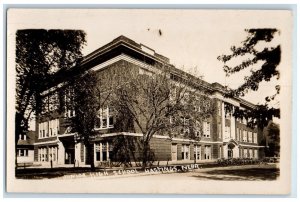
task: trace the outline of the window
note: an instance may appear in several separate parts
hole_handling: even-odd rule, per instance
[[[254,151],[254,157],[253,155],[254,158],[258,158],[258,150],[256,148]]]
[[[204,121],[203,124],[203,131],[204,137],[210,137],[210,122]]]
[[[99,111],[96,122],[95,127],[96,129],[100,129],[113,128],[114,122],[114,121],[111,109],[107,107],[108,108],[103,109],[99,109]]]
[[[238,140],[240,136],[239,131],[240,131],[239,128],[236,128],[236,134],[237,140]]]
[[[100,143],[95,143],[95,147],[96,157],[96,161],[100,161],[101,157],[100,159]]]
[[[41,122],[43,123],[39,123],[39,138],[43,138],[48,137],[48,122]]]
[[[108,120],[109,120],[109,127],[113,127],[113,117],[111,115]]]
[[[199,95],[195,95],[194,98],[194,111],[197,112],[201,112],[201,105],[200,96]]]
[[[97,142],[99,143],[95,143],[95,153],[96,161],[108,161],[109,159],[109,155],[112,150],[112,145],[108,142]]]
[[[190,130],[189,129],[189,119],[187,118],[183,118],[183,131],[184,135],[189,135]]]
[[[66,117],[70,118],[75,116],[74,103],[74,89],[73,89],[69,88],[71,89],[66,89],[65,92],[64,100],[65,102],[65,117]]]
[[[42,108],[41,113],[44,114],[48,112],[49,112],[49,98],[50,97],[46,96],[42,98]]]
[[[48,161],[47,148],[45,147],[41,147],[43,148],[39,148],[38,151],[39,161],[42,162]]]
[[[49,95],[48,97],[49,105],[49,109],[50,113],[52,111],[58,110],[59,102],[59,97],[58,92],[54,92],[54,93]]]
[[[55,119],[45,122],[39,123],[39,138],[51,137],[56,136],[59,134],[59,119]]]
[[[194,145],[194,159],[199,160],[201,160],[201,146],[198,145]]]
[[[245,129],[243,132],[243,142],[247,142],[247,131]]]
[[[244,158],[248,158],[248,150],[246,148],[243,150],[244,154]]]
[[[48,156],[49,161],[56,161],[57,155],[57,147],[53,146],[49,146],[51,147],[48,147],[48,155],[49,157]]]
[[[190,158],[190,156],[189,145],[182,145],[182,159],[185,160],[189,160]]]
[[[105,143],[103,144],[102,145],[102,161],[107,161],[108,159],[108,145],[109,144]]]
[[[43,127],[42,123],[39,123],[39,138],[42,138],[43,136]]]
[[[251,144],[252,142],[252,132],[248,132],[248,140]]]
[[[20,157],[24,157],[28,156],[28,149],[18,149],[18,156]]]
[[[253,150],[251,149],[249,149],[249,158],[253,158],[254,157],[253,154]]]
[[[196,125],[195,129],[196,137],[200,137],[201,135],[200,127],[201,125],[199,124],[202,124],[198,121],[196,121]]]
[[[222,146],[219,146],[219,158],[222,158]]]
[[[257,143],[257,133],[253,133],[253,142],[256,143]]]
[[[189,123],[189,119],[184,117],[179,118],[181,119],[182,126],[181,131],[181,135],[189,135],[190,130],[189,127],[190,127]]]
[[[230,126],[225,126],[225,139],[229,139],[230,137]]]
[[[81,162],[84,162],[85,160],[85,146],[82,142],[80,145],[80,156]]]
[[[52,137],[50,136],[55,136],[56,134],[56,126],[55,128],[56,121],[55,120],[51,120],[50,122],[49,120],[49,136]]]
[[[27,136],[25,135],[19,135],[19,140],[26,140]]]
[[[211,146],[210,145],[206,145],[205,148],[204,155],[204,159],[209,160],[207,159],[211,159]]]

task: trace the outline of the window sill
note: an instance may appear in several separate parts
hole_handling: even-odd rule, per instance
[[[102,128],[95,128],[96,131],[104,130],[107,129],[111,129],[115,127],[111,126],[108,126],[110,127]]]
[[[57,135],[53,135],[55,136],[43,137],[38,137],[38,140],[45,139],[54,138],[52,137],[57,137]]]

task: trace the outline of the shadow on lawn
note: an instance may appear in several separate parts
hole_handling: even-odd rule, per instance
[[[280,173],[278,168],[250,168],[246,169],[231,169],[219,170],[215,170],[204,172],[203,172],[199,175],[195,175],[192,177],[196,177],[200,179],[214,180],[231,181],[235,180],[246,181],[253,181],[258,180],[256,181],[269,180],[276,180]]]

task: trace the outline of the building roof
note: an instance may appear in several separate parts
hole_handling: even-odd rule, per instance
[[[22,139],[19,139],[17,145],[19,146],[23,145],[21,146],[28,145],[33,145],[35,140],[35,136],[36,132],[34,131],[28,131],[26,134],[26,140]]]

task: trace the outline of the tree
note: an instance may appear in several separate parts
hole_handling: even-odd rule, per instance
[[[126,73],[127,77],[126,82],[121,86],[115,90],[111,104],[116,111],[124,117],[130,116],[138,131],[143,135],[140,140],[141,148],[140,155],[143,167],[146,167],[151,161],[155,160],[154,154],[150,147],[150,142],[154,135],[161,134],[167,134],[172,138],[177,134],[184,134],[185,138],[196,139],[200,139],[202,132],[202,122],[212,114],[213,108],[210,99],[206,96],[205,91],[198,86],[198,88],[193,88],[193,84],[192,77],[187,75],[180,77],[175,77],[167,67],[160,68],[154,67],[153,70],[145,73],[129,73],[128,67]]]
[[[254,66],[259,66],[255,71],[252,67],[250,71],[251,75],[244,78],[244,82],[237,89],[229,89],[224,95],[228,97],[232,97],[245,96],[248,90],[257,91],[259,88],[259,84],[264,81],[269,82],[273,78],[279,79],[279,72],[277,68],[281,59],[281,49],[280,45],[273,47],[266,47],[261,50],[259,48],[262,42],[270,43],[276,34],[280,32],[276,29],[263,28],[265,29],[253,29],[245,30],[248,34],[246,40],[242,42],[242,47],[231,46],[231,54],[218,56],[218,59],[224,63],[223,69],[228,77],[229,76]],[[266,103],[258,105],[253,109],[249,110],[244,110],[237,108],[233,109],[232,105],[226,109],[232,112],[234,116],[239,118],[244,117],[248,120],[249,126],[254,127],[256,124],[261,129],[266,126],[273,117],[280,117],[280,109],[272,107],[269,103],[276,98],[280,91],[280,85],[275,85],[276,94],[265,97]],[[229,65],[228,62],[234,60],[235,57],[243,60],[239,65]],[[260,61],[262,65],[258,65]]]
[[[266,128],[266,135],[268,138],[268,147],[269,145],[268,152],[268,156],[280,156],[280,130],[279,125],[273,122],[270,122]]]
[[[75,133],[77,133],[76,137],[78,141],[82,141],[87,149],[87,162],[90,163],[92,171],[95,171],[94,159],[93,142],[96,135],[100,133],[95,130],[95,127],[98,123],[100,110],[107,102],[114,89],[118,88],[113,85],[101,85],[102,83],[99,73],[92,70],[75,75],[69,82],[68,87],[70,92],[68,97],[69,101],[67,105],[71,109],[75,111],[75,116],[71,118],[71,125]],[[111,75],[110,79],[114,81],[114,75]]]
[[[69,84],[71,84],[69,88],[74,89],[72,94],[71,103],[75,110],[75,115],[71,121],[72,128],[76,131],[77,135],[77,139],[83,142],[87,149],[87,153],[88,161],[91,166],[91,170],[93,171],[95,170],[94,159],[94,154],[92,144],[92,142],[96,133],[95,129],[96,121],[101,104],[100,103],[99,94],[100,90],[97,86],[98,82],[98,78],[95,72],[90,71],[82,75],[75,76],[73,81]]]
[[[85,42],[85,33],[80,30],[41,30],[27,29],[25,30],[18,30],[16,33],[16,103],[15,126],[15,143],[17,144],[19,135],[24,135],[28,130],[28,126],[31,118],[35,114],[40,112],[42,108],[41,92],[54,84],[56,79],[58,78],[57,75],[61,75],[70,68],[75,67],[82,57],[81,51]]]

